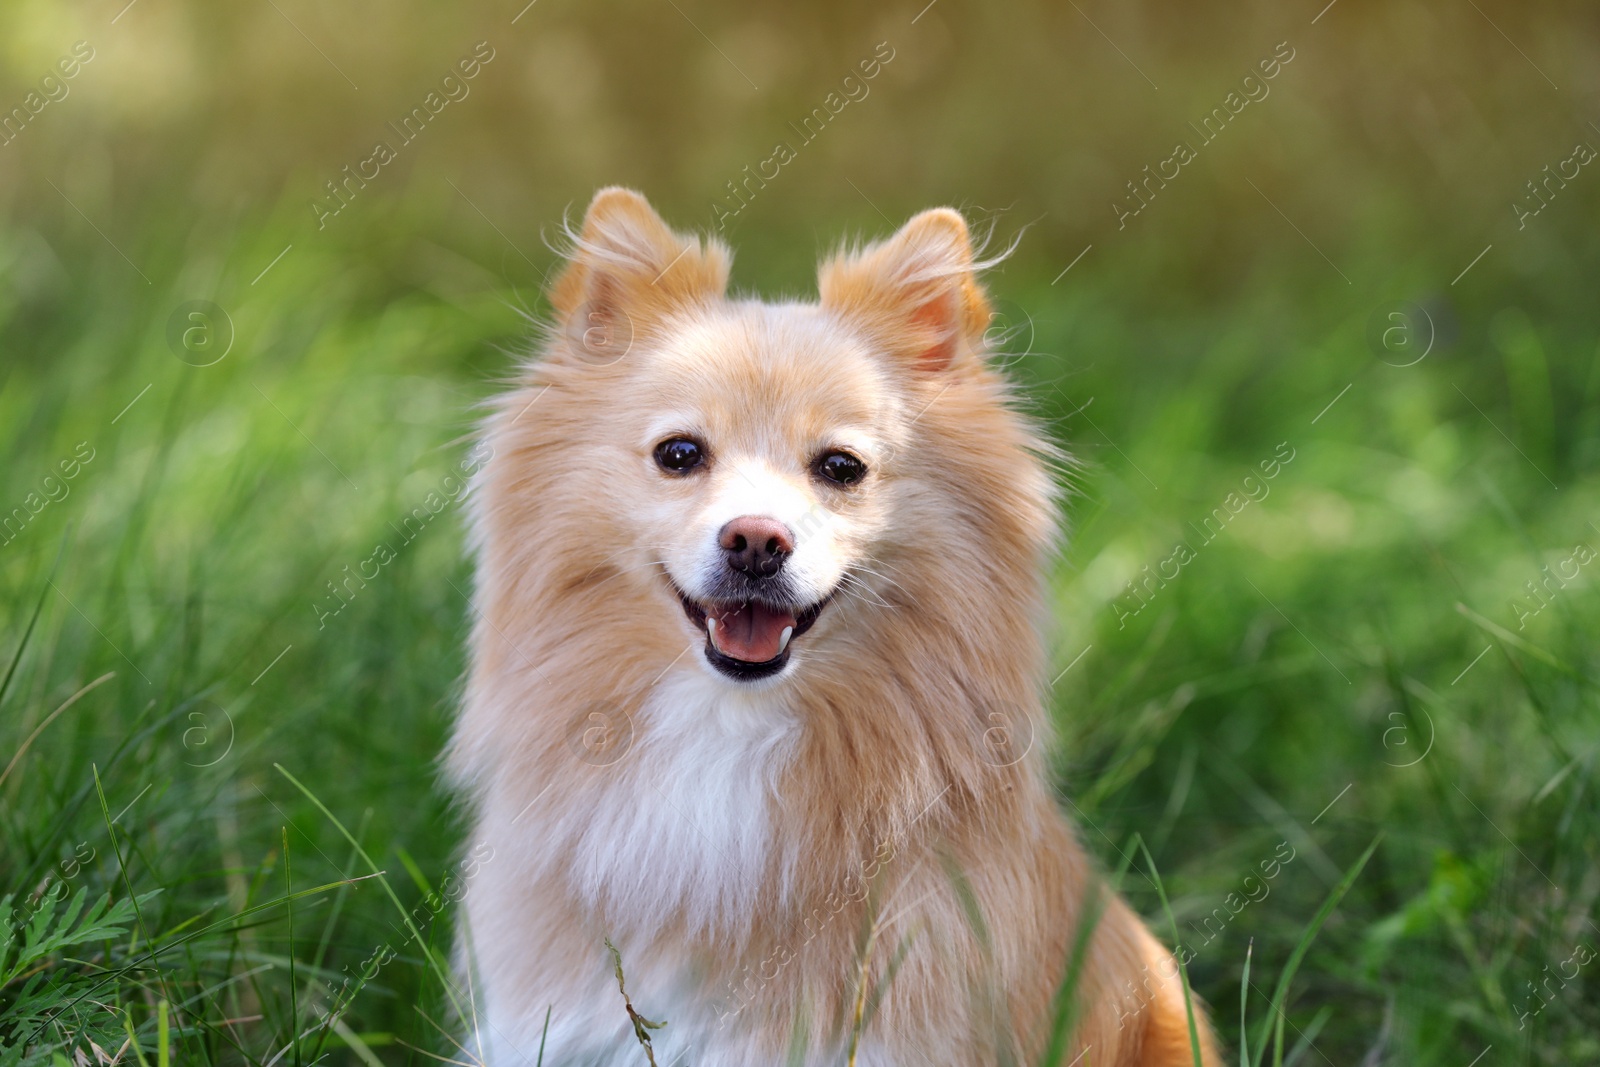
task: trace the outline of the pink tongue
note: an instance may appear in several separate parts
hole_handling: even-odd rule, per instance
[[[771,660],[779,655],[783,629],[796,625],[793,612],[775,610],[753,602],[715,614],[716,630],[713,645],[724,655],[747,662],[757,663]]]

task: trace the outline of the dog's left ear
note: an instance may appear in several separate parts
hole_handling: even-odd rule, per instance
[[[568,265],[549,292],[559,324],[573,345],[589,356],[622,355],[637,336],[647,333],[671,312],[721,297],[727,285],[730,261],[726,248],[714,239],[702,240],[672,231],[640,193],[621,187],[606,187],[597,192],[585,214],[581,230],[575,235]]]
[[[969,230],[961,213],[947,207],[920,212],[888,239],[859,250],[840,252],[819,267],[819,288],[822,305],[854,321],[878,343],[922,372],[944,372],[966,353],[976,350],[992,316],[987,297],[977,279]]]

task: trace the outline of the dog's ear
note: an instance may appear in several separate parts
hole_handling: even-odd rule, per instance
[[[819,288],[822,305],[858,323],[876,342],[922,371],[941,372],[978,346],[992,316],[987,297],[977,279],[971,240],[965,219],[954,209],[938,208],[919,213],[890,238],[858,250],[841,251],[819,267]]]
[[[550,290],[550,299],[563,332],[586,356],[620,356],[635,339],[676,309],[719,298],[726,289],[730,257],[722,243],[681,234],[670,229],[641,194],[615,185],[598,191],[587,209],[581,230],[573,236],[568,265]]]

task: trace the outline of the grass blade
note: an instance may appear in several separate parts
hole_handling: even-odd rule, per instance
[[[1249,1046],[1247,1028],[1247,1010],[1250,970],[1253,951],[1253,937],[1248,945],[1240,986],[1240,1067],[1250,1067]]]
[[[1275,1063],[1282,1063],[1282,1053],[1284,1006],[1289,986],[1299,966],[1326,920],[1351,887],[1383,839],[1381,832],[1332,890],[1303,933],[1278,980],[1270,1004],[1268,1017],[1263,1023],[1257,1038],[1257,1053],[1252,1067],[1259,1067],[1264,1057],[1269,1033],[1274,1033]]]
[[[438,961],[436,954],[425,941],[412,919],[410,913],[398,898],[385,875],[341,821],[304,785],[280,764],[274,763],[274,767],[292,784],[315,805],[320,812],[335,826],[356,851],[371,870],[401,916],[409,933],[435,973],[459,1018],[466,1022],[470,1018],[457,997],[455,987]]]
[[[1149,868],[1167,919],[1172,931],[1175,958],[1177,962],[1182,986],[1194,1067],[1204,1067],[1202,1057],[1192,995],[1185,963],[1178,948],[1181,942],[1179,930],[1157,869],[1147,847],[1141,838],[1139,845]]]
[[[13,655],[5,676],[0,683],[0,705],[2,705],[39,619],[47,593],[56,574],[66,545],[71,533],[70,523],[63,535],[57,554],[23,634]]]
[[[1079,920],[1063,978],[1055,996],[1049,1040],[1040,1067],[1053,1067],[1061,1062],[1077,1020],[1077,992],[1084,971],[1089,946],[1095,929],[1103,914],[1105,900],[1100,883],[1097,878],[1087,887],[1079,914]]]
[[[301,1067],[301,1053],[299,1036],[298,983],[296,971],[294,926],[290,851],[286,825],[281,828],[284,860],[284,877],[286,900],[288,941],[287,946],[290,1002],[291,1008],[290,1027],[295,1067]]]

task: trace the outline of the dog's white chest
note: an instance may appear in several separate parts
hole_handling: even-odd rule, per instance
[[[635,723],[633,747],[614,768],[618,779],[599,808],[589,814],[571,872],[578,893],[619,919],[642,929],[658,929],[665,918],[681,916],[691,928],[730,931],[746,926],[763,880],[770,877],[769,860],[774,842],[772,790],[790,752],[798,724],[775,698],[741,692],[707,674],[698,663],[687,663],[662,680]]]

